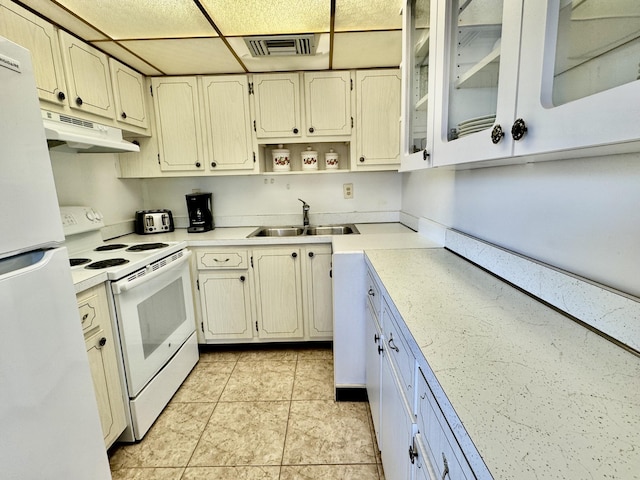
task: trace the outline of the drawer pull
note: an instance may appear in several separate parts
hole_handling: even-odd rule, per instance
[[[230,259],[231,258],[227,258],[224,260],[220,260],[216,258],[214,258],[214,261],[220,263],[225,263],[229,261]]]
[[[368,291],[368,295],[373,297],[374,295],[375,297],[375,293],[371,287]]]
[[[89,314],[87,313],[85,313],[82,318],[82,323],[84,323],[88,318]]]
[[[399,353],[399,348],[395,345],[394,340],[392,336],[392,333],[390,333],[390,337],[388,343],[389,347]]]
[[[448,476],[449,472],[448,462],[444,453],[442,453],[443,461],[443,470],[441,478],[441,480],[445,480],[445,477]]]

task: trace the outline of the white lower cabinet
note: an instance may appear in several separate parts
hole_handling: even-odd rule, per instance
[[[423,372],[424,358],[417,359],[412,352],[418,348],[373,269],[369,266],[365,284],[367,288],[365,306],[367,327],[366,332],[366,385],[376,437],[381,453],[386,480],[470,480],[476,478]]]
[[[126,428],[125,410],[122,383],[120,379],[116,349],[116,343],[112,328],[105,287],[101,284],[77,295],[78,306],[97,403],[105,444],[108,449]]]
[[[193,276],[197,283],[197,325],[200,343],[237,343],[271,341],[331,340],[333,329],[331,264],[331,246],[327,244],[243,248],[225,247],[195,249],[195,271]]]

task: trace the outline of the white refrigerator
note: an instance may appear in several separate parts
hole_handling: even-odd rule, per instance
[[[77,306],[66,248],[61,246],[64,238],[51,166],[38,101],[31,59],[28,51],[0,37],[0,477],[4,480],[99,480],[111,478]]]

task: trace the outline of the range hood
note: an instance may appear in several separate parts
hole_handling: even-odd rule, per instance
[[[104,125],[58,113],[41,110],[46,136],[50,150],[80,153],[110,153],[139,152],[139,146],[123,139],[121,130],[110,126]]]

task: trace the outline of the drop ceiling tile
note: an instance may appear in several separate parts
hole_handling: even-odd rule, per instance
[[[243,38],[237,37],[226,38],[229,43],[251,73],[252,72],[285,71],[306,70],[323,70],[329,68],[329,34],[321,34],[316,36],[318,37],[318,43],[316,51],[316,55],[302,56],[283,56],[253,57],[250,53]]]
[[[168,39],[123,41],[119,43],[167,75],[182,75],[228,73],[243,73],[244,71],[240,65],[230,52],[222,40],[218,38],[202,38],[198,39]]]
[[[330,26],[330,0],[200,0],[224,36],[238,36],[276,34],[295,33],[322,33],[329,32]]]
[[[51,22],[88,41],[108,39],[107,37],[78,18],[63,8],[47,0],[21,0],[23,4],[50,20]]]
[[[113,39],[136,39],[217,36],[215,31],[198,8],[193,0],[102,0],[98,1],[76,0],[56,0],[61,4],[80,16]]]
[[[91,42],[92,45],[113,57],[114,58],[145,75],[154,76],[162,75],[163,73],[147,63],[125,48],[115,42],[109,41],[105,41],[103,42]]]
[[[386,31],[382,32],[361,32],[335,33],[334,38],[333,69],[373,68],[378,67],[399,67],[401,60],[402,38],[401,31]]]
[[[334,32],[377,30],[393,30],[402,28],[402,19],[401,10],[403,2],[398,0],[336,0],[336,8]]]

